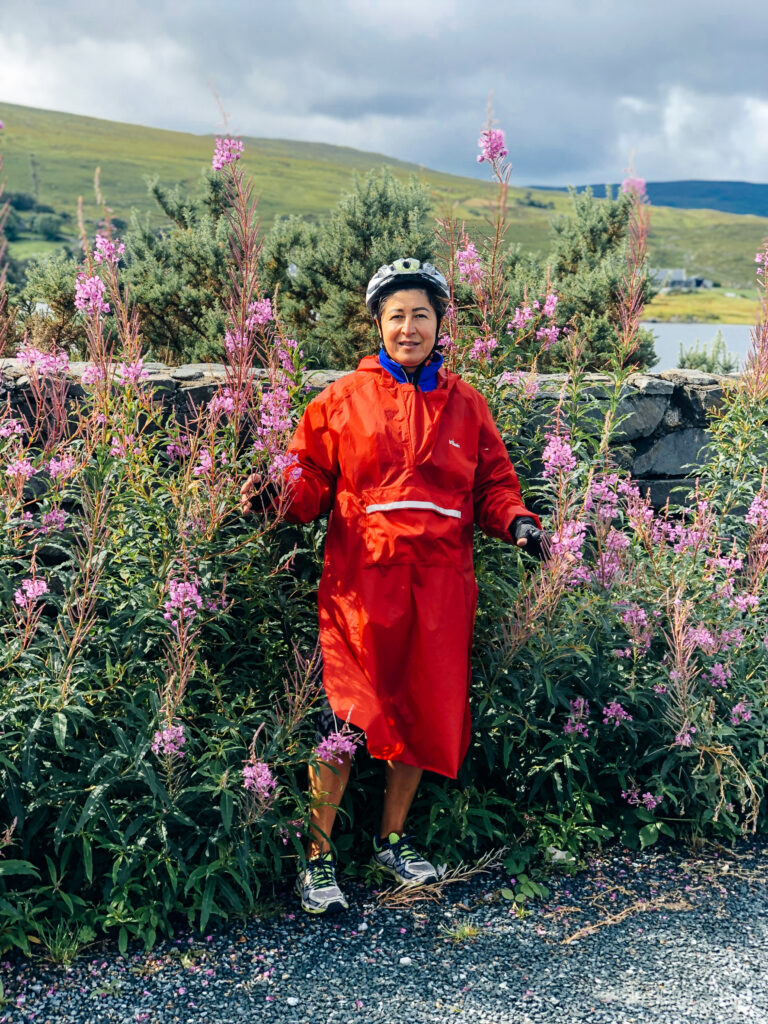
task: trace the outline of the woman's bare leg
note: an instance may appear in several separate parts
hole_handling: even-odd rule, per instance
[[[318,768],[309,767],[309,784],[311,803],[310,836],[307,848],[307,859],[313,859],[330,850],[329,841],[339,806],[349,778],[351,766],[351,755],[340,755],[342,759],[341,763],[337,763],[332,767],[321,761]]]
[[[385,838],[391,833],[404,834],[405,822],[423,773],[422,769],[398,762],[388,761],[386,765],[384,803],[380,831],[380,837]]]

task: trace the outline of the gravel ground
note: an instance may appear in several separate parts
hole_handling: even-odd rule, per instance
[[[379,1024],[444,1024],[449,1020],[494,1024],[562,1024],[585,1021],[597,1024],[768,1023],[768,845],[764,841],[694,855],[674,846],[639,854],[615,848],[595,858],[580,875],[552,877],[550,898],[530,906],[521,918],[499,892],[510,881],[499,870],[447,888],[442,901],[395,908],[378,905],[375,896],[359,882],[344,883],[351,910],[333,919],[311,919],[294,909],[292,895],[284,893],[284,910],[272,918],[202,936],[179,934],[147,954],[134,948],[123,958],[110,946],[59,969],[39,961],[7,960],[0,967],[6,1001],[0,1012],[0,1024],[198,1024]]]

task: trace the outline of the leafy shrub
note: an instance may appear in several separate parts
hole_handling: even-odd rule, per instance
[[[222,303],[226,376],[214,398],[180,423],[167,418],[145,381],[139,324],[119,285],[121,245],[107,233],[98,238],[75,282],[74,304],[86,335],[90,364],[77,417],[67,406],[64,351],[25,351],[34,400],[27,417],[4,410],[0,418],[0,602],[0,779],[0,923],[4,946],[60,948],[63,928],[81,944],[103,931],[150,944],[182,914],[197,927],[254,912],[260,894],[299,854],[307,816],[304,767],[314,755],[311,713],[317,693],[315,592],[323,527],[290,528],[271,513],[244,519],[238,513],[239,483],[255,468],[285,492],[285,444],[306,399],[300,347],[282,335],[258,275],[259,248],[253,199],[236,163],[237,142],[222,140],[217,147],[230,284]],[[514,842],[517,862],[527,866],[536,849],[582,854],[588,845],[615,837],[646,846],[663,834],[732,837],[764,825],[766,686],[765,585],[768,545],[765,420],[768,415],[768,309],[764,308],[748,371],[728,389],[694,493],[659,516],[616,465],[609,442],[617,430],[623,385],[639,350],[648,208],[633,198],[616,339],[602,396],[583,384],[583,348],[578,330],[563,334],[551,285],[513,309],[503,270],[501,226],[485,260],[456,225],[443,225],[455,301],[443,343],[447,359],[486,395],[515,463],[528,476],[528,499],[547,512],[554,552],[546,566],[531,565],[512,547],[480,538],[475,558],[480,590],[471,698],[475,722],[472,743],[458,782],[425,778],[410,821],[440,861]],[[352,855],[359,833],[373,833],[381,783],[380,766],[362,756],[337,839],[339,851]],[[551,393],[547,418],[532,414],[538,358],[558,343],[569,371]],[[506,170],[492,158],[503,196]]]

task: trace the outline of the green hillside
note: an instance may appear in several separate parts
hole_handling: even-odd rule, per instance
[[[157,175],[163,182],[195,187],[203,168],[210,165],[214,137],[156,129],[0,103],[0,119],[6,124],[0,138],[8,190],[33,193],[38,201],[70,214],[74,225],[78,195],[84,198],[86,219],[94,222],[100,214],[93,200],[94,170],[101,167],[101,188],[115,215],[126,217],[134,208],[158,225],[163,221],[146,191],[145,177]],[[401,178],[417,173],[433,194],[435,215],[464,219],[469,229],[482,229],[493,190],[489,183],[425,169],[377,154],[323,144],[247,138],[245,163],[259,193],[262,224],[267,230],[278,215],[296,213],[308,218],[321,218],[350,186],[352,174],[386,164]],[[688,210],[654,207],[650,259],[656,266],[683,266],[730,286],[749,286],[754,280],[753,254],[768,233],[768,218],[732,215],[708,210]],[[549,220],[570,207],[567,195],[521,188],[510,189],[510,240],[541,253],[549,247]],[[10,249],[19,259],[51,248],[51,244],[22,236]]]

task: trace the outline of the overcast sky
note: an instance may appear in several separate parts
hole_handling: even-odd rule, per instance
[[[350,145],[460,174],[484,174],[476,162],[476,143],[491,92],[497,125],[505,130],[516,185],[619,181],[633,156],[636,173],[649,180],[699,178],[768,181],[768,15],[759,3],[680,0],[381,0],[120,0],[119,5],[103,0],[0,0],[0,109],[3,101],[173,129],[212,134],[222,127],[209,82],[217,89],[234,133]]]

